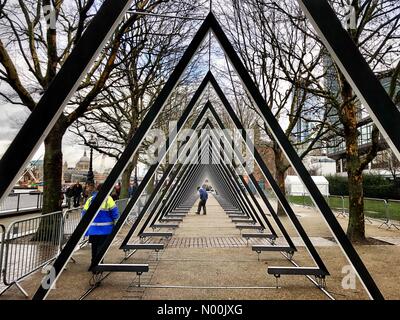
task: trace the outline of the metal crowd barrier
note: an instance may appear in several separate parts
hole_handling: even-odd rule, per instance
[[[63,216],[63,226],[62,230],[63,230],[62,236],[60,244],[60,250],[61,250],[63,246],[68,240],[69,239],[79,223],[81,219],[81,215],[82,207],[77,207],[79,208],[75,208],[69,209],[64,211]],[[84,246],[88,243],[88,239],[84,237],[83,237],[79,243],[78,249],[82,248]],[[72,259],[74,262],[73,258]]]
[[[387,201],[386,205],[386,217],[385,221],[379,226],[381,227],[385,225],[389,229],[392,227],[397,228],[395,229],[400,230],[400,200],[391,200],[391,199]]]
[[[10,214],[24,212],[37,211],[42,209],[43,203],[43,192],[22,192],[20,193],[16,192],[14,193],[10,193],[4,200],[0,205],[0,214]],[[63,207],[67,206],[67,200],[65,196],[63,197],[62,204]]]
[[[123,199],[120,199],[115,201],[115,203],[118,209],[119,213],[122,213],[126,207],[129,199],[127,198]]]
[[[20,291],[27,297],[29,296],[19,283],[20,280],[31,274],[46,265],[55,258],[59,253],[62,234],[63,218],[62,212],[56,212],[33,218],[16,221],[9,225],[5,234],[5,242],[4,253],[3,282],[7,287],[15,284]]]
[[[129,225],[132,225],[136,220],[141,210],[144,206],[146,202],[147,198],[147,194],[142,194],[135,205],[132,209],[127,218],[125,223]],[[116,204],[119,210],[120,214],[122,213],[130,199],[131,198],[127,198],[127,199],[116,200]]]
[[[4,242],[6,231],[5,226],[1,224],[0,225],[0,282],[2,282],[3,272],[2,273],[3,267],[3,262]]]
[[[346,206],[346,200],[344,196],[328,196],[328,204],[332,210],[336,211],[338,213],[337,216],[337,217],[341,216],[346,217],[347,212],[346,209],[347,207],[348,209],[348,203]]]
[[[364,213],[365,219],[372,223],[371,219],[378,220],[384,220],[386,216],[388,202],[384,199],[372,198],[364,198]],[[384,212],[383,213],[379,211],[380,206],[384,208]]]
[[[400,207],[400,200],[369,198],[364,197],[364,208],[365,220],[372,224],[372,220],[376,220],[382,222],[379,227],[385,226],[389,229],[393,226],[400,231],[400,223],[399,219]],[[349,201],[348,196],[334,196],[330,195],[330,196],[325,197],[327,202],[331,209],[337,212],[337,217],[341,216],[346,217],[349,212]],[[305,207],[315,207],[309,195],[303,193],[300,200],[294,201],[292,198],[291,203],[300,205],[299,204]]]
[[[74,208],[60,212],[56,212],[27,219],[17,220],[10,224],[7,229],[2,225],[0,225],[0,268],[2,277],[0,278],[7,287],[14,285],[27,297],[29,296],[19,283],[24,278],[45,266],[58,256],[63,246],[72,234],[81,219],[81,212],[82,208]],[[137,215],[137,211],[143,207],[143,197],[141,197],[138,203],[136,210],[132,210],[132,219],[136,219]],[[115,202],[121,212],[125,209],[128,199],[122,199]],[[88,242],[84,236],[78,245],[77,250],[81,248]],[[0,294],[5,293],[5,289]]]

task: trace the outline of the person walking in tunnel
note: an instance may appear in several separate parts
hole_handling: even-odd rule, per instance
[[[206,203],[208,199],[208,194],[206,190],[206,186],[204,185],[197,191],[199,191],[199,195],[200,201],[199,200],[198,208],[196,214],[200,214],[201,208],[203,208],[203,214],[206,215]]]
[[[94,220],[90,226],[85,236],[89,236],[89,243],[91,243],[91,251],[92,255],[91,259],[91,266],[92,268],[94,259],[101,249],[109,234],[111,234],[115,223],[119,217],[119,212],[114,200],[113,200],[111,196],[108,196],[102,205]],[[92,191],[91,195],[86,202],[82,211],[82,216],[85,214],[94,198],[95,198],[98,192],[101,188],[102,184],[99,184],[96,189],[96,191],[93,191],[94,187],[94,185],[90,185],[91,191]]]

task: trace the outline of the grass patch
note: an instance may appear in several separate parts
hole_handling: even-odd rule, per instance
[[[386,210],[388,210],[388,214],[391,219],[400,221],[400,202],[389,201],[387,208],[383,200],[364,199],[364,212],[367,217],[383,219],[387,218]],[[346,212],[350,211],[349,210],[349,204],[348,197],[344,197],[344,204],[341,197],[335,196],[328,197],[324,197],[328,203],[331,209],[337,211],[341,211],[344,206]],[[309,196],[288,196],[288,199],[291,203],[308,206],[313,206],[313,202]]]

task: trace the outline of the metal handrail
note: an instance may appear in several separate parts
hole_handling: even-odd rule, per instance
[[[19,213],[23,211],[40,210],[43,206],[43,192],[34,192],[30,191],[32,192],[10,193],[0,205],[0,214]],[[62,206],[66,206],[66,197],[63,198]]]
[[[0,206],[0,213],[18,213],[24,210],[33,210],[40,209],[42,203],[41,198],[43,197],[43,193],[38,192],[36,193],[28,192],[30,193],[14,193],[10,194]]]

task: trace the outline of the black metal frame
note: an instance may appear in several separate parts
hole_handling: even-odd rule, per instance
[[[167,154],[176,138],[186,122],[195,105],[205,88],[209,78],[205,77],[181,116],[176,125],[172,135],[168,137],[164,145],[161,149],[158,156],[159,161],[155,164],[151,165],[149,169],[126,206],[115,226],[97,255],[93,260],[90,269],[100,264],[112,242],[124,224],[126,219],[153,176],[156,172],[161,162]],[[142,217],[139,215],[131,229],[135,229],[140,222]],[[167,176],[171,171],[173,166],[168,166],[166,170]],[[86,213],[88,214],[92,204]],[[141,129],[142,124],[137,131]]]
[[[121,248],[126,245],[130,238],[136,230],[141,221],[152,202],[154,198],[162,186],[176,164],[172,165],[170,164],[160,180],[158,182],[149,199],[148,198],[145,205],[142,209],[136,220],[122,243]],[[201,94],[205,86],[205,85],[197,90],[198,94],[195,94],[189,106],[185,111],[189,109],[190,112],[196,103],[198,98]],[[195,129],[207,110],[204,107],[192,126],[192,129]],[[155,210],[152,211],[143,226],[139,234],[140,235],[144,230],[151,218]],[[180,169],[178,169],[171,177],[171,186],[175,176],[179,173]],[[133,206],[127,207],[124,212],[127,211],[128,215]],[[188,146],[186,143],[183,152],[178,156],[178,160],[182,155]],[[175,137],[180,133],[181,126],[176,133]],[[170,148],[170,145],[165,151],[164,149],[165,155]],[[161,197],[158,203],[160,203],[163,197]],[[187,116],[190,113],[186,112]],[[208,78],[206,76],[205,80]],[[189,144],[190,138],[188,142]],[[115,231],[118,232],[119,230]],[[145,179],[142,180],[145,181]]]
[[[177,202],[181,198],[183,193],[179,191],[186,189],[186,192],[192,188],[186,188],[187,184],[191,182],[193,186],[193,181],[194,177],[193,174],[186,179],[183,175],[182,179],[183,181],[179,188],[175,188],[175,194],[170,194],[170,198],[169,200]],[[141,230],[139,232],[139,236],[144,230],[153,216],[154,209],[149,215],[146,221],[143,225]],[[129,233],[123,242],[121,249],[125,246],[136,229],[132,228]],[[196,127],[198,122],[202,119],[205,112],[208,108],[208,104],[207,104],[200,115],[197,119],[195,125],[191,128],[193,129]],[[205,152],[204,148],[198,150],[198,160],[201,159]],[[163,205],[164,209],[163,216],[165,216],[166,212],[172,209],[172,207],[167,205]],[[159,213],[153,220],[154,221],[161,219],[160,216],[161,210]],[[156,209],[163,195],[159,200],[157,205],[155,207]],[[179,197],[174,197],[174,195],[178,195],[179,193]],[[201,164],[200,167],[204,167]],[[171,204],[172,206],[172,201]],[[193,136],[189,140],[189,141]]]
[[[256,207],[259,214],[263,219],[268,226],[269,229],[274,236],[277,237],[276,231],[274,229],[269,220],[265,214],[259,203],[255,197],[249,186],[243,177],[244,176],[238,174],[238,178],[239,178],[241,183],[246,190],[252,200],[252,202]],[[244,162],[240,154],[241,153],[236,154],[229,143],[226,144],[230,147],[234,156],[232,159],[232,167],[227,168],[234,174],[235,163],[234,159],[235,155],[239,160],[240,165],[244,170],[245,168],[243,164]],[[223,141],[223,140],[222,136],[219,140],[220,145],[222,150],[225,150],[225,145]],[[213,130],[215,128],[214,127],[210,121],[210,126]],[[221,120],[222,127],[220,126],[222,130],[225,129]],[[224,154],[221,154],[222,158],[222,162],[224,159]],[[224,136],[226,141],[229,142],[229,141],[226,136]],[[271,209],[273,210],[272,206]]]
[[[80,239],[89,227],[95,217],[103,202],[111,191],[115,183],[142,142],[163,108],[165,103],[180,79],[187,66],[208,32],[211,16],[209,15],[199,29],[161,91],[128,144],[110,173],[96,197],[81,220],[59,255],[53,264],[54,278],[52,284],[56,281],[67,263]],[[32,299],[45,299],[52,285],[48,287],[40,286]],[[5,163],[0,165],[8,164],[10,159],[6,159]],[[56,89],[54,93],[50,89],[50,94],[58,93]],[[94,261],[96,265],[99,261]],[[8,178],[5,182],[7,184]]]
[[[263,229],[266,229],[264,222],[260,219],[254,207],[248,198],[247,195],[242,188],[236,176],[231,172],[229,172],[228,166],[225,166],[224,163],[219,163],[217,162],[215,166],[220,170],[221,177],[225,182],[232,195],[235,195],[238,201],[239,207],[242,211],[254,221],[257,221]],[[202,131],[210,123],[206,121],[203,126]],[[223,158],[220,153],[221,160]],[[222,150],[219,151],[222,153]],[[212,153],[209,154],[212,156]],[[212,145],[212,143],[209,144]]]
[[[235,174],[234,166],[226,166],[222,165],[216,165],[217,170],[216,172],[225,185],[224,189],[228,189],[233,195],[244,195],[241,200],[243,201],[239,205],[243,211],[247,211],[248,208],[246,204],[251,204],[245,193],[242,191],[241,183],[246,186],[244,180],[239,181]],[[210,75],[209,77],[214,88],[217,92],[224,104],[229,114],[237,126],[239,122],[238,129],[244,129],[240,127],[240,121],[234,113],[232,107],[230,106],[214,78]],[[307,248],[318,265],[318,261],[320,261],[319,266],[319,271],[324,275],[329,274],[319,257],[311,243],[307,235],[303,235]],[[221,129],[224,129],[222,122],[212,105],[208,102],[203,109],[201,113],[196,120],[192,129],[196,128],[198,124],[208,109],[210,109],[211,113]],[[208,118],[201,128],[202,130],[208,125],[213,129],[214,127]],[[222,148],[220,151],[220,158],[223,164],[225,150],[222,144]],[[153,211],[149,216],[141,231],[143,232],[148,222],[151,218],[153,214]],[[198,160],[200,160],[205,149],[203,146],[203,150],[198,150]],[[243,164],[243,159],[240,159],[241,155],[234,149],[232,149],[236,154],[239,159],[239,163]],[[125,245],[134,231],[133,227],[125,240]],[[294,224],[296,228],[299,228],[299,223],[297,219],[295,219]],[[289,236],[288,238],[288,244],[292,243]],[[228,143],[230,148],[228,137],[224,136]],[[186,181],[184,181],[181,186],[186,186]],[[246,138],[245,131],[243,130],[244,134],[244,139]],[[296,250],[293,244],[293,251],[297,251]],[[138,224],[140,223],[140,219],[138,217]],[[199,139],[199,143],[201,143],[202,139]],[[211,140],[210,142],[210,151],[211,149]],[[153,196],[157,191],[155,189]],[[265,165],[261,158],[261,162]],[[123,244],[120,248],[124,248]],[[250,195],[252,193],[248,190]],[[193,134],[188,141],[192,138]],[[155,220],[159,218],[157,216]],[[162,184],[161,182],[158,187]],[[301,225],[300,228],[302,230]]]
[[[296,250],[296,248],[285,228],[281,222],[279,217],[268,200],[264,193],[259,186],[253,174],[249,172],[247,173],[256,189],[263,201],[266,206],[270,212],[275,222],[289,246]],[[226,129],[222,122],[212,105],[210,105],[210,109],[212,114],[220,129],[222,130]],[[240,164],[246,171],[246,167],[243,165],[244,161],[239,151],[235,149],[230,146],[233,151],[235,156],[238,158]],[[225,140],[229,142],[229,138],[226,133],[227,132],[222,131],[224,136]],[[261,159],[260,163],[262,163],[265,171],[266,166],[262,159]],[[256,160],[257,165],[260,159]],[[210,126],[214,127],[210,121]],[[265,221],[269,219],[265,216]],[[277,234],[271,230],[275,236]],[[256,154],[258,150],[254,150]],[[229,143],[226,144],[229,145]]]
[[[297,217],[288,202],[285,196],[280,189],[273,176],[255,147],[247,136],[247,133],[224,94],[222,90],[213,76],[212,75],[210,80],[213,87],[233,123],[234,123],[237,129],[241,130],[243,140],[251,153],[264,176],[269,183],[278,200],[294,226],[299,235],[302,239],[315,263],[320,269],[328,274],[328,271],[319,255]],[[211,105],[210,109],[215,119],[219,117],[214,109]],[[280,219],[275,215],[274,215],[276,223]],[[285,238],[287,242],[290,237]],[[285,135],[285,137],[288,143],[290,143],[287,139]]]
[[[290,163],[302,180],[309,192],[317,208],[321,213],[347,258],[353,266],[370,297],[376,299],[384,299],[381,293],[328,206],[270,110],[264,99],[212,13],[210,12],[193,39],[140,126],[108,177],[99,193],[53,265],[56,280],[65,266],[80,238],[84,234],[121,173],[143,140],[145,135],[150,128],[192,57],[210,29],[215,35],[259,110],[275,139],[287,157]],[[8,192],[30,158],[49,132],[76,88],[82,75],[104,43],[114,30],[116,25],[128,8],[130,0],[120,1],[106,0],[84,34],[78,45],[60,71],[0,161],[0,201]],[[311,20],[332,55],[361,99],[369,109],[372,118],[386,138],[400,160],[400,139],[397,128],[400,118],[398,111],[372,72],[347,33],[343,29],[335,14],[325,0],[298,0],[306,14]],[[39,287],[33,299],[44,299],[50,289]]]
[[[113,33],[124,14],[128,11],[131,0],[105,0],[97,13],[94,17],[74,49],[69,56],[61,68],[20,130],[3,156],[0,161],[0,203],[4,196],[8,195],[25,168],[60,116],[63,110],[78,86],[82,77],[86,75],[87,70]]]
[[[311,243],[307,235],[305,235],[305,241],[304,241],[308,250],[311,255],[311,256],[316,262],[318,267],[317,269],[312,267],[293,267],[291,271],[290,269],[291,274],[303,275],[305,270],[308,272],[312,272],[315,275],[321,278],[325,278],[325,276],[329,275],[329,273],[323,264],[322,265],[318,265],[318,258],[322,263],[322,261],[319,256],[312,244],[308,244]],[[286,252],[291,252],[291,256],[296,250],[296,248],[293,248],[289,245],[288,247],[284,247]],[[278,247],[274,248],[269,247],[269,250],[274,249],[278,250],[283,248],[282,247]],[[280,267],[273,267],[274,270],[283,269]],[[240,162],[238,163],[244,167],[244,165]],[[298,227],[296,222],[296,224],[294,224],[296,228]],[[301,229],[301,224],[300,227]]]
[[[221,163],[213,166],[219,170],[222,177],[225,181],[228,187],[231,191],[231,194],[235,195],[239,200],[240,207],[242,211],[246,213],[250,216],[253,221],[257,221],[263,229],[266,229],[265,223],[261,220],[256,211],[254,207],[248,198],[247,195],[242,188],[240,184],[239,179],[233,172],[228,164]],[[218,159],[214,160],[217,162]]]
[[[196,128],[197,123],[199,123],[199,122],[205,113],[208,109],[209,107],[217,121],[219,120],[219,124],[223,127],[223,125],[221,121],[210,103],[207,103],[205,107],[204,107],[201,115],[197,118],[194,126],[192,126],[192,129]],[[239,181],[232,181],[231,183],[235,184],[238,186],[232,186],[232,184],[229,185],[230,190],[232,193],[237,195],[238,191],[243,193],[244,192],[240,189],[240,185]],[[225,172],[224,178],[223,178],[225,181],[235,175],[232,168],[228,168],[231,169],[231,174]],[[126,244],[128,240],[132,235],[135,229],[131,229],[128,235],[125,239],[121,248]],[[247,198],[240,206],[244,211],[248,211],[244,208],[247,208],[245,202],[249,203],[251,202]],[[149,216],[146,222],[139,233],[143,232],[146,226],[148,221],[150,220],[154,212],[154,210]],[[272,233],[273,232],[276,236],[276,233],[274,232],[272,227],[265,215],[264,214],[264,219],[267,223]],[[289,237],[287,237],[288,242],[294,249],[295,251],[295,248]],[[208,124],[207,122],[203,125],[202,130],[207,124],[209,125],[213,128],[212,124],[211,124],[208,119]],[[223,155],[221,150],[221,156],[223,159]],[[155,220],[159,219],[158,215]],[[186,184],[182,183],[182,187]],[[229,139],[225,136],[227,141]],[[199,151],[199,155],[201,153],[200,149]],[[239,152],[238,156],[241,156]],[[284,229],[283,232],[285,232],[286,233]],[[257,203],[256,200],[255,203]],[[244,204],[244,207],[242,205]],[[243,179],[242,182],[243,184]],[[178,194],[180,193],[179,191]]]
[[[296,248],[292,242],[286,231],[284,227],[282,225],[282,230],[285,234],[285,238],[287,241],[289,245],[293,250],[294,251],[296,251]],[[232,148],[232,150],[235,154],[235,155],[239,160],[238,162],[241,167],[245,170],[246,170],[246,168],[240,158],[241,157],[240,152]],[[250,188],[248,188],[247,184],[243,178],[242,176],[238,175],[239,178],[242,178],[242,182],[244,186],[247,186],[247,190],[249,194],[252,194]],[[234,171],[234,167],[233,163],[230,167],[232,174],[238,174]],[[208,118],[209,125],[213,128],[215,128],[214,127],[209,119]],[[253,198],[255,204],[256,202],[259,206],[257,199]],[[220,129],[224,128],[223,124],[221,127],[220,125]],[[230,141],[225,137],[227,136],[224,136],[225,140]],[[219,121],[220,121],[219,117],[217,115],[217,117]],[[265,217],[266,221],[267,220],[269,219]],[[276,219],[280,222],[279,218]],[[261,194],[265,194],[262,192],[261,190]],[[277,227],[280,227],[279,223]],[[272,208],[273,212],[275,211]],[[214,118],[214,119],[218,120],[216,118]],[[222,133],[226,134],[225,132]]]
[[[250,179],[263,201],[288,244],[293,248],[296,249],[296,248],[285,228],[281,222],[280,219],[267,198],[265,194],[258,184],[253,174],[247,171],[245,165],[244,167]],[[264,174],[264,177],[268,177],[267,181],[275,181],[272,178],[272,174],[270,173],[268,168],[256,149],[254,149],[253,156],[262,173]],[[289,218],[295,214],[291,212],[291,208],[289,204],[284,196],[280,191],[275,182],[273,191],[274,190],[278,193],[280,193],[280,197],[277,196],[279,202],[282,201],[281,205],[285,208],[290,208],[288,210],[289,214],[285,211]],[[215,120],[220,128],[225,128],[220,118],[211,104],[210,110]],[[239,163],[244,163],[244,160],[239,152],[238,153],[236,149],[235,155],[239,158]],[[223,131],[224,136],[227,141],[229,141],[226,132]],[[231,149],[235,150],[234,148]]]
[[[122,249],[126,246],[129,239],[132,236],[149,206],[153,200],[156,194],[161,187],[168,175],[171,170],[167,170],[151,195],[139,216],[134,226],[130,230],[122,243],[120,248]],[[164,209],[162,213],[160,210],[153,221],[159,220],[169,211],[174,207],[174,203],[170,201],[175,201],[175,207],[177,201],[182,198],[185,193],[181,192],[185,185],[185,176],[182,177],[183,182],[180,187],[175,189],[175,194],[179,194],[179,198],[174,198],[172,193],[170,199],[166,198],[171,202],[163,205]],[[165,193],[160,197],[160,198],[150,214],[149,215],[139,232],[139,235],[144,232],[144,230],[153,216],[154,213],[163,198]],[[197,128],[198,124],[203,117],[208,108],[212,104],[207,103],[195,121],[191,129],[193,130]],[[172,181],[178,173],[180,169],[171,176]],[[199,160],[203,152],[198,151]],[[211,74],[208,74],[205,79],[209,80]],[[267,219],[267,223],[272,230],[273,230],[270,224]],[[189,143],[193,136],[191,136],[188,142]],[[130,211],[130,207],[126,210]],[[162,215],[160,219],[160,212]],[[193,101],[194,104],[197,101]],[[247,198],[247,202],[250,203],[248,200]],[[276,233],[273,231],[274,235]],[[151,223],[154,224],[154,222]]]
[[[364,287],[371,298],[376,299],[384,299],[382,294],[356,251],[341,227],[332,211],[326,202],[292,145],[286,136],[280,125],[269,108],[265,100],[237,54],[215,18],[213,18],[210,26],[214,34],[237,73],[243,84],[259,111],[265,123],[268,127],[271,133],[294,170],[301,179],[316,207],[322,215],[324,219],[344,254],[353,267]],[[375,108],[380,108],[380,105],[376,105]],[[395,129],[395,126],[390,129]]]
[[[170,191],[165,199],[165,204],[160,207],[155,217],[151,223],[153,226],[154,221],[165,218],[169,213],[179,208],[179,206],[183,203],[183,199],[192,198],[192,206],[195,200],[192,194],[190,197],[191,191],[186,187],[191,184],[199,183],[201,179],[200,174],[202,171],[199,164],[192,164],[186,165],[183,169],[183,174],[179,184],[174,189],[174,186],[171,186]],[[200,153],[191,153],[190,158],[188,158],[188,161],[193,161],[198,154],[202,155],[205,151],[200,149]],[[192,150],[198,151],[197,148]],[[142,229],[140,232],[143,232],[143,227]]]

